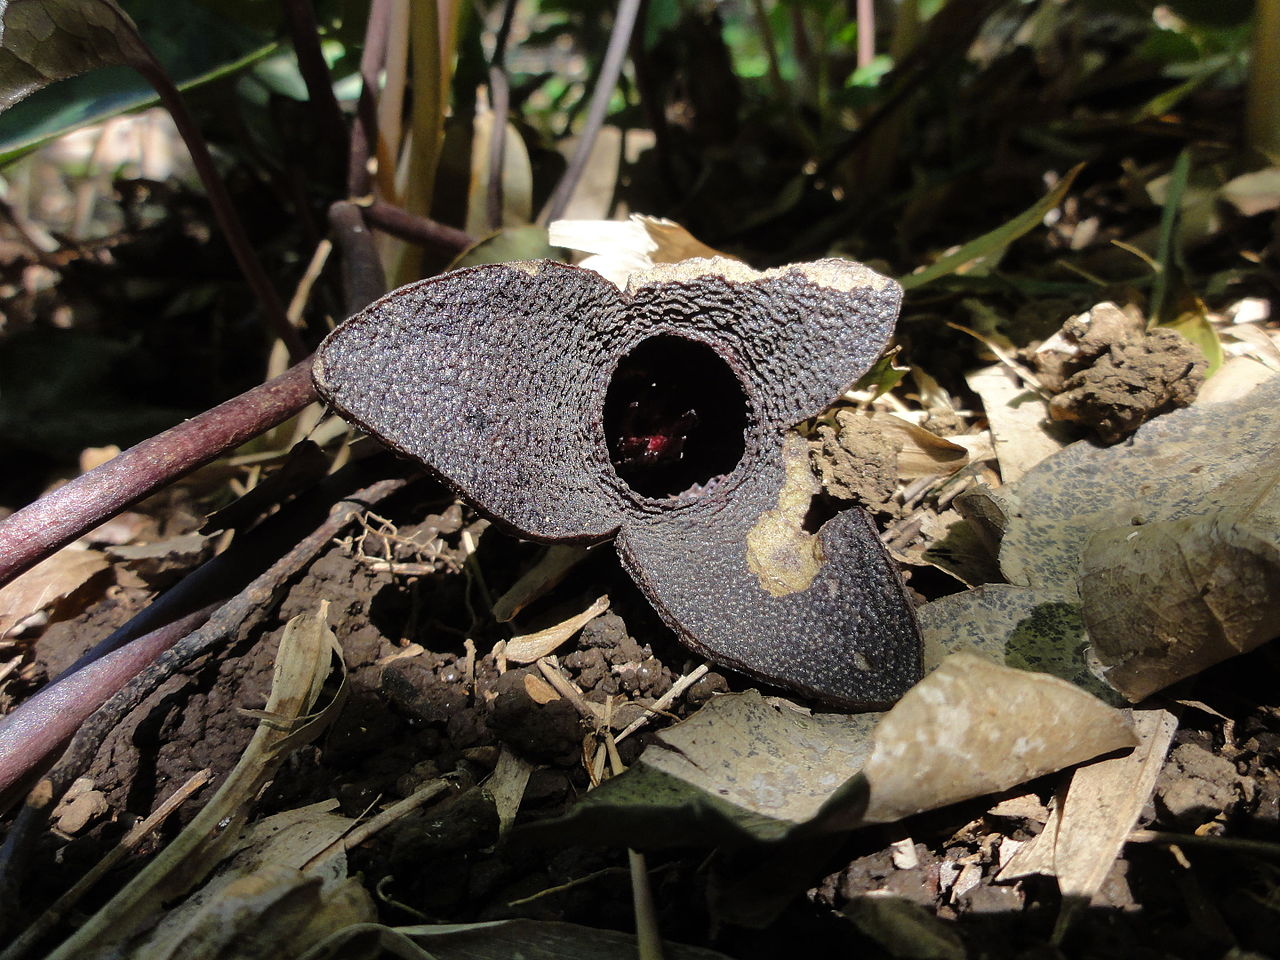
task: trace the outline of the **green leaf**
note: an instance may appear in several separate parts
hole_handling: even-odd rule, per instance
[[[167,0],[133,0],[129,8],[143,40],[181,91],[196,89],[253,65],[279,49],[273,33],[245,28],[244,24],[196,3]],[[0,164],[8,163],[45,142],[76,129],[158,103],[158,98],[143,77],[117,59],[104,66],[84,66],[90,72],[53,83],[0,115]],[[13,14],[1,15],[7,31],[0,38],[0,88],[10,88],[3,78],[20,79],[14,61],[5,54],[9,38],[7,27]],[[17,8],[41,6],[34,0],[9,0],[6,13]]]
[[[486,264],[542,259],[565,260],[564,251],[549,244],[546,229],[539,226],[527,225],[504,229],[479,241],[463,252],[449,265],[449,269]]]
[[[0,111],[5,110],[48,84],[106,66],[137,63],[149,57],[133,22],[113,0],[0,0]]]
[[[1154,277],[1149,315],[1157,323],[1162,319],[1177,266],[1176,259],[1179,254],[1177,246],[1177,230],[1183,195],[1186,191],[1190,170],[1190,152],[1185,148],[1178,156],[1170,176],[1160,222],[1157,252],[1158,271]]]
[[[921,271],[902,277],[899,281],[905,290],[915,289],[958,270],[978,260],[989,258],[1003,252],[1008,245],[1041,223],[1048,213],[1062,202],[1084,164],[1080,164],[1070,170],[1054,188],[1034,205],[1001,226],[967,243],[959,250],[943,258]]]

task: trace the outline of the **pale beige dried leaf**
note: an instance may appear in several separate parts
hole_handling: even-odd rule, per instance
[[[902,698],[885,716],[875,732],[873,751],[861,773],[870,791],[863,819],[867,822],[887,822],[972,797],[1000,791],[1042,775],[1136,743],[1128,716],[1067,682],[1050,676],[1001,666],[969,653],[953,654]]]
[[[1063,897],[1088,901],[1096,895],[1150,796],[1177,727],[1177,718],[1164,709],[1133,711],[1134,728],[1139,741],[1134,750],[1122,756],[1105,758],[1078,768],[1072,775],[1058,823],[1054,848],[1054,868]]]
[[[1050,422],[1047,403],[1003,364],[996,364],[968,375],[965,381],[982,400],[1003,482],[1007,484],[1016,480],[1062,447],[1062,428]]]
[[[596,271],[624,290],[631,275],[648,270],[658,264],[670,264],[696,258],[725,258],[732,261],[737,259],[700,242],[683,227],[673,221],[633,213],[627,221],[558,220],[551,223],[548,229],[549,243],[592,255],[580,261],[580,266]]]
[[[1133,702],[1229,657],[1246,652],[1280,635],[1280,525],[1275,522],[1280,500],[1273,487],[1270,498],[1250,511],[1241,506],[1207,515],[1100,531],[1090,539],[1082,560],[1080,587],[1083,616],[1095,653],[1104,666],[1106,679]]]
[[[877,412],[870,417],[873,423],[903,443],[897,458],[897,470],[899,478],[908,479],[951,474],[965,466],[971,461],[968,449],[949,438],[943,438],[920,426],[891,413]]]
[[[524,795],[529,778],[534,768],[533,764],[512,752],[507,746],[503,745],[493,772],[484,785],[485,792],[493,798],[499,822],[499,834],[506,834],[514,822]]]
[[[550,546],[536,563],[528,570],[500,597],[493,604],[492,612],[495,620],[500,623],[508,622],[530,603],[544,595],[557,584],[589,554],[592,548],[573,545],[555,544]]]
[[[1237,400],[1245,396],[1260,384],[1276,376],[1277,372],[1250,356],[1235,356],[1227,359],[1214,375],[1201,388],[1196,398],[1196,404],[1208,404],[1226,402]]]
[[[1238,321],[1218,328],[1224,337],[1239,342],[1239,347],[1234,349],[1230,342],[1223,347],[1233,354],[1238,349],[1241,354],[1251,356],[1275,370],[1280,370],[1280,346],[1277,342],[1280,338],[1280,334],[1258,324]],[[1221,368],[1211,380],[1221,376]]]
[[[583,611],[555,625],[539,631],[514,637],[506,642],[505,655],[508,661],[523,664],[531,663],[551,653],[588,623],[607,610],[609,606],[609,599],[607,595],[600,597]]]
[[[109,564],[102,552],[68,547],[57,552],[0,589],[0,637],[4,636],[27,618],[85,588],[109,568]]]

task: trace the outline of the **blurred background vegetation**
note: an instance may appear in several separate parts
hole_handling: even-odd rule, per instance
[[[1276,0],[1189,0],[1160,4],[1131,0],[626,0],[618,6],[580,0],[272,2],[268,0],[130,0],[121,4],[167,74],[182,88],[266,273],[286,303],[326,238],[328,204],[352,196],[454,228],[446,244],[379,237],[383,267],[392,285],[468,262],[556,255],[544,232],[549,218],[617,219],[636,212],[675,219],[704,243],[761,267],[824,256],[852,256],[904,280],[910,291],[899,336],[912,360],[963,396],[962,370],[980,344],[947,326],[955,322],[1014,348],[1048,335],[1070,314],[1106,298],[1138,306],[1153,323],[1175,324],[1215,359],[1212,311],[1246,296],[1276,299],[1276,208],[1280,201],[1280,16]],[[0,455],[0,503],[12,507],[30,499],[86,447],[132,443],[283,368],[262,304],[242,279],[183,143],[146,80],[119,64],[52,83],[0,116]],[[379,123],[371,163],[350,167],[346,138],[360,98],[372,13],[386,23],[380,70],[364,101]],[[312,346],[343,314],[332,262],[294,317],[302,338]],[[341,119],[309,90],[295,50],[318,43]],[[627,54],[616,85],[606,63],[611,41]],[[299,25],[298,11],[314,13],[315,31]],[[599,128],[590,114],[595,95],[604,109]]]

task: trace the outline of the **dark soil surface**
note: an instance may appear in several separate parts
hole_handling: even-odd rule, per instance
[[[487,794],[463,789],[488,775],[503,744],[536,765],[520,808],[519,824],[558,815],[590,786],[582,758],[593,737],[573,706],[562,697],[541,702],[536,668],[499,665],[491,650],[507,630],[486,619],[487,604],[538,556],[539,548],[511,539],[460,509],[419,495],[399,498],[363,539],[335,543],[290,587],[274,616],[224,653],[157,690],[112,736],[87,775],[100,798],[82,804],[42,840],[41,861],[50,865],[27,892],[33,909],[68,885],[133,823],[200,768],[224,775],[237,762],[255,723],[240,711],[264,706],[283,623],[327,601],[348,670],[349,695],[341,714],[323,740],[296,752],[259,802],[260,816],[336,796],[349,817],[408,794],[442,774],[460,786],[453,799],[401,820],[352,853],[352,868],[387,898],[380,907],[387,923],[527,916],[630,929],[631,909],[625,850],[573,846],[550,849],[498,842],[497,814]],[[1273,860],[1213,845],[1130,844],[1106,881],[1098,903],[1078,913],[1060,948],[1047,947],[1061,904],[1054,880],[1037,876],[998,884],[993,877],[1018,845],[1042,831],[1057,776],[996,797],[973,801],[812,849],[657,850],[649,858],[665,936],[747,958],[791,953],[803,941],[805,956],[856,949],[864,956],[904,956],[902,943],[927,936],[935,916],[977,956],[1217,957],[1236,949],[1265,953],[1280,941],[1280,866]],[[1275,839],[1280,830],[1280,713],[1268,706],[1264,678],[1275,670],[1268,648],[1205,673],[1185,695],[1180,731],[1140,826],[1208,837]],[[606,592],[613,606],[560,649],[559,663],[589,701],[615,700],[613,727],[618,730],[669,688],[693,660],[658,621],[607,549],[598,551],[519,619],[524,630],[558,622]],[[53,671],[135,611],[148,591],[124,588],[74,621],[50,627],[37,646],[42,662]],[[732,674],[710,673],[673,707],[682,717],[714,693],[750,685]],[[376,568],[369,557],[431,556],[435,571],[407,576]],[[892,904],[892,922],[868,920],[868,905]],[[622,743],[623,761],[633,760],[643,743],[638,736]],[[165,827],[171,836],[189,811]]]

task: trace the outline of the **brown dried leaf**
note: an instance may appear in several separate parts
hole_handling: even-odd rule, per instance
[[[54,604],[69,598],[101,579],[98,577],[109,569],[109,564],[102,552],[68,547],[59,551],[0,589],[0,638],[5,635],[28,617]]]
[[[546,629],[514,637],[505,644],[505,656],[508,661],[523,664],[531,663],[551,653],[590,622],[609,608],[609,596],[601,596],[582,612]]]
[[[1131,723],[1124,712],[1115,709],[1069,683],[1050,676],[996,665],[978,656],[962,653],[953,655],[905,695],[876,728],[873,751],[862,772],[868,796],[862,822],[890,822],[918,812],[1008,788],[1048,773],[1136,743]]]
[[[1108,681],[1135,702],[1158,690],[1232,656],[1246,652],[1280,635],[1280,499],[1272,488],[1269,509],[1228,509],[1212,514],[1100,531],[1090,539],[1082,560],[1080,588],[1085,622]]]

